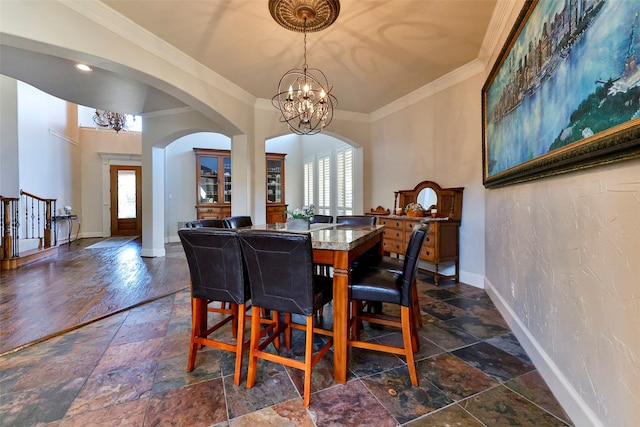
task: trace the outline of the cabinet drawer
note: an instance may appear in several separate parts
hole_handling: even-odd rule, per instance
[[[401,240],[387,239],[385,238],[382,243],[383,251],[392,253],[403,254],[404,252],[403,244]]]
[[[420,256],[420,259],[430,262],[435,263],[436,248],[435,248],[431,246],[426,246],[426,243],[422,248]]]
[[[423,246],[427,246],[434,247],[436,243],[435,233],[433,231],[429,231],[425,237],[424,241]],[[404,234],[405,241],[408,245],[412,232],[411,231],[405,231]]]
[[[404,221],[403,220],[399,220],[387,218],[380,218],[380,225],[384,225],[388,228],[398,229],[402,230]]]
[[[402,241],[403,237],[403,233],[401,230],[389,228],[385,228],[383,231],[383,237],[386,241],[386,239],[391,239],[395,240]]]
[[[409,232],[409,234],[411,233],[416,225],[420,223],[420,221],[410,220],[406,220],[404,226],[405,231]]]

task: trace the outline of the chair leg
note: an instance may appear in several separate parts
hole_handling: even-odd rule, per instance
[[[313,316],[308,316],[306,324],[306,340],[304,376],[303,404],[305,408],[309,406],[313,363],[313,341],[314,337],[313,328],[314,321]]]
[[[252,307],[251,331],[250,346],[250,352],[246,387],[250,388],[254,386],[257,366],[257,357],[256,352],[258,349],[260,338],[260,309],[256,307]]]
[[[240,380],[242,368],[242,363],[244,344],[244,337],[246,317],[246,308],[245,304],[241,304],[237,306],[237,324],[241,326],[237,328],[236,345],[236,359],[234,377],[234,385],[237,386],[240,384]]]
[[[192,324],[190,342],[188,359],[187,372],[193,371],[195,364],[196,356],[199,344],[195,342],[195,338],[200,336],[205,328],[206,330],[207,302],[199,298],[191,298],[192,308]],[[205,323],[203,324],[203,318]]]
[[[237,338],[238,323],[238,304],[234,303],[229,303],[229,307],[233,312],[234,313],[232,319],[232,336],[234,339]],[[222,303],[223,307],[226,303]]]
[[[416,321],[417,319],[418,326],[422,327],[423,325],[422,318],[420,312],[420,308],[417,289],[417,282],[416,280],[412,286],[412,294],[413,292],[412,300],[413,298],[412,304],[415,315]]]
[[[415,324],[412,325],[413,321],[411,313],[412,308],[403,306],[401,308],[401,318],[402,330],[405,354],[406,359],[411,380],[413,386],[418,386],[418,381],[414,357],[413,355],[412,330]]]
[[[291,327],[287,327],[284,332],[285,336],[285,346],[287,349],[291,349],[292,335],[292,329]],[[284,320],[286,325],[290,325],[292,322],[292,314],[290,313],[284,313]]]

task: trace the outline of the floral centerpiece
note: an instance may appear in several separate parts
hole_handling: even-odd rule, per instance
[[[309,228],[311,219],[314,217],[314,205],[309,205],[311,206],[296,209],[292,211],[284,211],[288,216],[286,224],[287,229],[296,230],[308,230]]]
[[[421,204],[417,203],[409,203],[405,208],[405,213],[406,213],[408,217],[423,217],[426,215],[426,211]]]

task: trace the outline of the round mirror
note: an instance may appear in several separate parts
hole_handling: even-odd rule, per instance
[[[431,187],[426,187],[421,190],[418,194],[417,199],[417,203],[421,204],[425,209],[429,210],[433,206],[434,208],[437,207],[437,195],[435,191]]]

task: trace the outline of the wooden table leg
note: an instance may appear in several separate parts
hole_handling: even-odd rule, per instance
[[[347,380],[348,350],[347,346],[348,318],[348,287],[349,283],[348,260],[348,252],[336,251],[334,255],[333,295],[334,331],[334,380],[339,383],[345,384]]]

